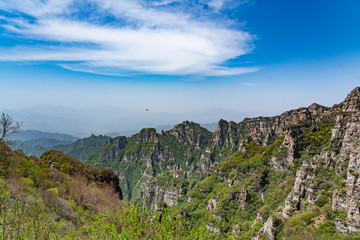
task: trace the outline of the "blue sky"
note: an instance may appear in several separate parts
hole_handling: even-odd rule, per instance
[[[25,109],[35,105],[67,106],[76,108],[114,106],[137,110],[149,108],[154,112],[192,112],[210,109],[224,109],[242,112],[241,116],[274,115],[290,109],[308,105],[314,102],[328,106],[342,101],[348,92],[360,83],[360,1],[318,0],[272,0],[199,0],[195,1],[177,0],[154,0],[150,1],[134,0],[1,0],[0,5],[0,88],[5,89],[0,96],[0,109]],[[224,118],[240,121],[240,114],[227,114]]]

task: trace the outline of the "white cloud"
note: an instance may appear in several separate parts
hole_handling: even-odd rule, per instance
[[[209,2],[209,6],[215,9],[215,11],[219,11],[223,5],[225,1],[226,0],[212,0]]]
[[[255,2],[255,0],[210,0],[208,3],[208,4],[215,12],[219,12],[220,10],[227,9],[232,9],[240,6],[241,5],[246,4],[251,2]]]
[[[63,13],[69,11],[68,7],[73,3],[73,0],[45,0],[6,0],[1,2],[0,3],[0,9],[7,11],[18,11],[22,13],[27,14],[34,17],[44,17]]]
[[[116,0],[88,0],[98,15],[103,17],[110,16],[117,19],[103,24],[84,18],[76,17],[84,1],[78,0],[53,1],[30,0],[24,1],[15,0],[0,3],[0,9],[10,12],[21,12],[36,19],[30,22],[26,17],[3,17],[8,23],[1,25],[10,32],[29,39],[45,41],[47,45],[29,46],[19,46],[8,49],[0,49],[0,61],[54,61],[69,69],[82,71],[95,72],[100,69],[119,74],[126,72],[135,72],[157,74],[168,74],[185,75],[190,74],[220,76],[234,75],[256,71],[256,68],[246,67],[229,68],[222,66],[226,61],[251,52],[251,43],[255,37],[244,31],[229,28],[209,19],[201,20],[190,13],[178,12],[155,7],[149,7],[140,1]]]

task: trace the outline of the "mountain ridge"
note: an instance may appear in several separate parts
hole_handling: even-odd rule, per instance
[[[294,218],[310,210],[307,206],[322,208],[330,206],[332,214],[327,223],[334,227],[339,234],[356,234],[359,230],[360,214],[357,202],[360,202],[360,182],[357,177],[359,173],[359,166],[357,160],[360,138],[360,90],[358,86],[346,96],[344,101],[331,107],[326,107],[316,104],[288,111],[273,117],[246,118],[238,123],[220,120],[216,130],[212,133],[192,122],[186,121],[175,126],[172,130],[156,133],[155,129],[145,129],[129,138],[121,137],[109,140],[98,154],[93,155],[89,162],[96,165],[114,167],[119,173],[120,185],[124,192],[124,198],[154,208],[158,202],[164,201],[171,206],[184,208],[187,216],[207,218],[211,223],[207,228],[222,234],[240,236],[246,240],[245,231],[236,230],[239,226],[235,224],[220,211],[230,212],[227,206],[237,199],[241,204],[233,206],[236,210],[232,218],[239,217],[248,212],[250,207],[264,207],[267,201],[271,202],[269,215],[249,215],[251,223],[259,222],[260,226],[250,237],[258,239],[262,236],[272,239],[291,234],[286,231],[293,228],[287,224]],[[279,201],[272,202],[266,199],[273,198],[276,191],[274,183],[281,179],[286,183],[285,190],[279,196]],[[246,166],[253,174],[240,176],[238,170]],[[336,216],[342,210],[347,216],[340,221]],[[261,185],[251,185],[253,176]],[[343,180],[336,180],[337,175],[343,176]],[[265,195],[263,201],[256,196]],[[316,216],[310,211],[313,217],[323,217],[323,215]],[[203,211],[214,212],[214,215],[209,214]],[[230,192],[236,187],[235,193]],[[325,185],[320,182],[325,181]]]

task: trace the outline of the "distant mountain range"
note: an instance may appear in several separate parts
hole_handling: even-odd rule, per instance
[[[22,130],[12,136],[11,140],[16,141],[16,140],[23,141],[29,141],[37,139],[48,139],[62,141],[69,142],[73,142],[79,139],[79,138],[68,134],[54,133],[47,132],[36,130]]]
[[[80,160],[85,160],[92,154],[100,149],[103,144],[109,137],[105,136],[95,136],[93,135],[87,138],[81,139],[72,135],[56,133],[45,132],[36,130],[22,130],[18,133],[13,135],[11,139],[13,142],[12,148],[16,150],[21,150],[28,155],[40,157],[43,152],[50,150],[59,150],[71,156],[75,157]]]
[[[123,131],[127,134],[122,134],[115,132],[110,133],[105,136],[101,135],[97,136],[93,135],[89,137],[81,139],[77,137],[67,134],[53,133],[34,130],[22,130],[18,133],[13,135],[11,139],[14,143],[12,148],[16,150],[21,150],[28,155],[40,157],[43,152],[50,150],[58,150],[63,152],[82,161],[86,160],[90,155],[99,151],[104,142],[111,137],[126,136],[130,136],[139,132],[136,130]],[[174,126],[172,125],[164,125],[156,127],[157,132],[171,130]],[[216,129],[217,123],[203,124],[209,131],[213,131]]]
[[[6,109],[0,110],[0,112],[5,112],[11,115],[15,121],[23,122],[23,129],[34,129],[45,132],[54,132],[65,133],[82,138],[92,134],[99,135],[109,135],[109,133],[116,133],[111,135],[112,137],[119,136],[129,136],[138,132],[143,128],[148,127],[155,128],[160,132],[162,127],[166,130],[170,129],[179,122],[181,122],[185,119],[203,124],[216,122],[220,119],[232,119],[238,121],[242,120],[244,116],[258,116],[257,112],[252,114],[239,112],[233,110],[221,109],[212,109],[195,112],[183,113],[154,112],[150,109],[149,111],[138,111],[115,107],[91,108],[80,108],[80,109],[57,106],[38,106],[18,110]],[[51,137],[43,136],[37,138],[53,138]]]

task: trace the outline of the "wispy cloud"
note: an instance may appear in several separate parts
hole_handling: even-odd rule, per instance
[[[215,11],[219,11],[222,7],[225,1],[226,0],[212,0],[209,2],[209,6],[215,9]]]
[[[81,71],[116,74],[135,73],[155,74],[198,75],[221,76],[234,75],[256,71],[257,67],[238,67],[234,68],[224,67],[226,61],[249,53],[252,49],[253,35],[229,25],[229,21],[221,22],[212,20],[209,10],[204,9],[202,13],[193,13],[179,1],[173,1],[99,0],[30,0],[24,1],[14,0],[0,2],[0,9],[9,14],[0,16],[3,20],[1,25],[6,31],[18,37],[37,41],[35,45],[15,46],[11,48],[0,48],[0,61],[54,61],[69,69]],[[216,6],[213,0],[207,4],[213,4],[216,11],[222,6],[219,2]],[[167,5],[179,4],[176,8]]]
[[[261,83],[247,82],[240,82],[239,84],[243,86],[252,87],[257,87],[266,86],[266,84]]]

